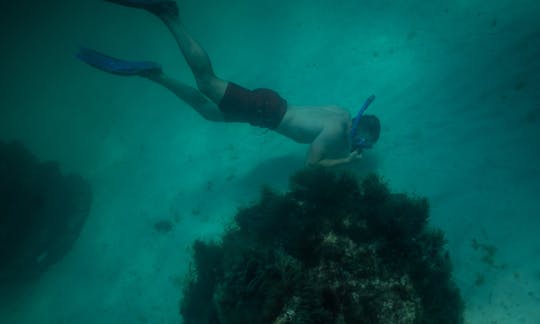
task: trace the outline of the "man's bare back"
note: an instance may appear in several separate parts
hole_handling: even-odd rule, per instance
[[[342,108],[335,106],[289,106],[287,111],[281,123],[275,131],[299,143],[306,144],[311,144],[306,162],[311,165],[316,165],[325,160],[336,160],[350,157],[351,150],[349,134],[351,126],[351,118],[349,112]]]

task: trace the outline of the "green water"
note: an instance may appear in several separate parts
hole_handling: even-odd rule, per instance
[[[457,282],[465,299],[467,323],[540,323],[540,240],[536,237],[539,226],[540,158],[540,2],[527,0],[469,1],[307,1],[256,1],[179,1],[180,13],[186,26],[208,51],[217,75],[250,88],[267,87],[277,90],[293,105],[339,105],[354,113],[363,100],[373,92],[378,98],[370,108],[382,121],[381,140],[358,167],[379,172],[395,190],[429,197],[431,205],[431,222],[446,231]],[[0,311],[1,323],[177,323],[181,281],[189,266],[189,247],[195,238],[215,238],[234,214],[238,205],[255,200],[262,184],[284,189],[291,174],[302,166],[307,147],[249,125],[214,123],[205,120],[167,91],[140,78],[122,78],[91,69],[73,57],[81,44],[127,59],[150,59],[160,62],[168,73],[194,86],[193,77],[166,28],[148,13],[120,7],[101,1],[20,1],[0,4],[1,52],[0,141],[19,140],[42,160],[58,160],[65,172],[77,172],[90,180],[94,193],[93,209],[76,244],[67,256],[21,294],[3,299]],[[161,219],[174,219],[174,229],[166,235],[155,231],[153,224]],[[497,252],[486,258],[489,247],[495,247]]]

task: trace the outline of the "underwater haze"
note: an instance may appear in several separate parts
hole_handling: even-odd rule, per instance
[[[273,1],[178,0],[180,14],[187,28],[209,53],[216,74],[248,88],[271,87],[294,105],[339,105],[354,114],[368,95],[378,96],[368,110],[379,117],[382,125],[380,141],[354,166],[361,175],[375,170],[388,182],[393,191],[428,197],[432,224],[445,232],[453,265],[454,277],[465,302],[465,323],[540,323],[540,203],[540,2],[536,0],[408,0],[319,0]],[[303,167],[307,146],[248,124],[209,122],[165,89],[142,78],[111,75],[82,64],[75,56],[80,46],[88,46],[117,57],[158,61],[169,74],[193,86],[195,81],[174,40],[163,24],[149,13],[97,0],[61,1],[20,0],[0,3],[1,50],[0,142],[19,141],[42,161],[57,160],[63,172],[80,174],[91,184],[93,195],[91,211],[79,237],[67,255],[34,282],[18,291],[0,291],[0,323],[180,323],[179,304],[185,275],[190,268],[191,246],[195,239],[218,239],[238,208],[256,200],[263,185],[285,190],[291,175]]]

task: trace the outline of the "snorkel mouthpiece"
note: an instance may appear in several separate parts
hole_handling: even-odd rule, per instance
[[[369,106],[375,99],[375,95],[370,95],[366,100],[358,112],[356,116],[353,120],[353,123],[351,128],[350,135],[353,150],[365,148],[371,147],[365,138],[361,138],[355,141],[354,138],[356,137],[360,120],[366,110]]]

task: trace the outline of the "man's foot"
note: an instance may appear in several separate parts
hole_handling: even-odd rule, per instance
[[[81,48],[76,56],[82,61],[100,70],[117,75],[128,76],[135,76],[133,75],[148,77],[162,72],[161,66],[156,63],[148,61],[131,61],[123,60],[109,56],[91,49],[85,48]]]
[[[175,1],[171,0],[106,0],[104,1],[115,3],[119,5],[146,10],[160,17],[165,18],[177,18],[179,14],[178,6]]]

